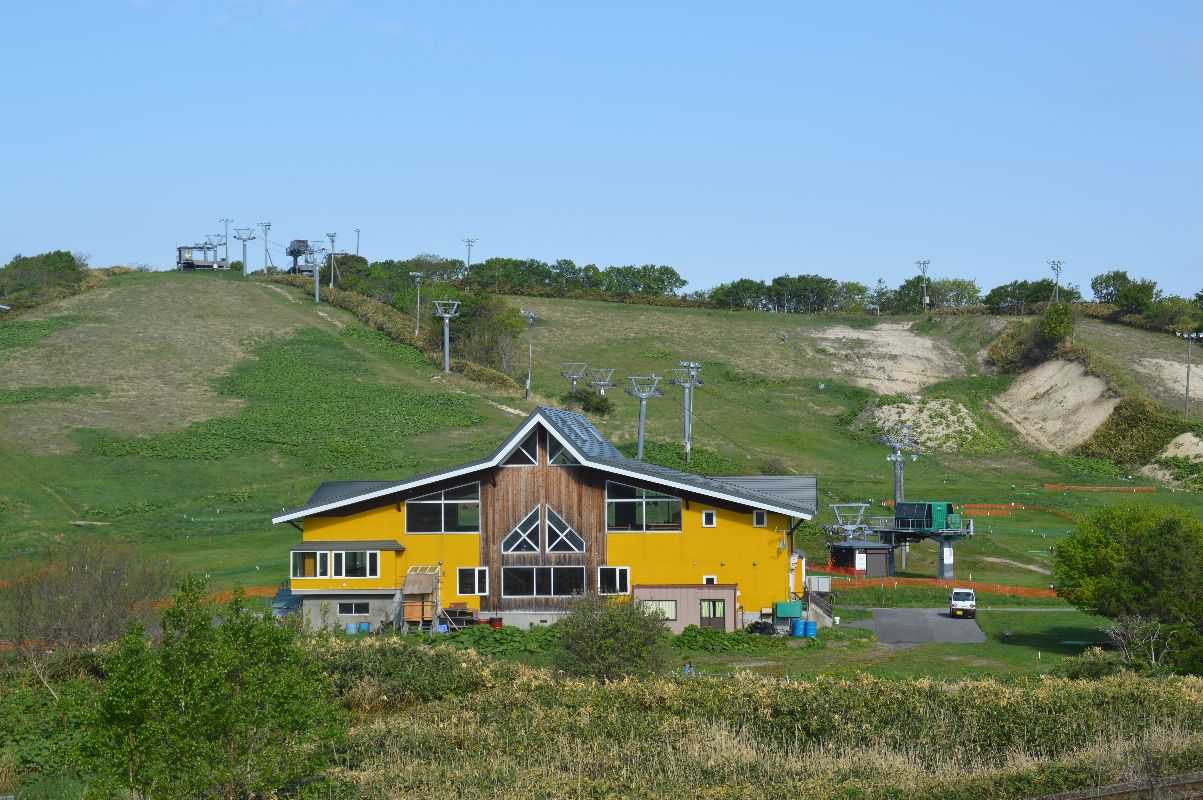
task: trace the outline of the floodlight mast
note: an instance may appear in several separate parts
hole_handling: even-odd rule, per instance
[[[615,384],[612,379],[614,368],[589,367],[588,372],[588,378],[587,385],[597,390],[600,396],[604,397],[607,388],[613,388]]]
[[[444,374],[450,374],[450,358],[449,325],[451,319],[459,316],[458,309],[459,301],[438,300],[440,301],[433,301],[437,309],[435,315],[443,319],[444,333]]]
[[[586,377],[588,370],[588,364],[583,362],[567,362],[562,364],[561,372],[561,376],[571,381],[571,392],[576,392],[578,381]]]
[[[537,313],[532,311],[520,311],[521,315],[526,321],[528,325],[528,373],[525,385],[525,397],[529,399],[531,390],[531,380],[533,364],[533,330],[538,318]]]
[[[257,238],[254,234],[254,228],[235,228],[235,238],[242,242],[242,258],[244,277],[249,276],[249,265],[247,257],[247,242]]]
[[[683,432],[685,461],[689,464],[691,455],[693,389],[702,384],[699,378],[701,363],[692,361],[681,361],[679,367],[673,369],[674,377],[670,383],[683,387],[684,393],[684,427]]]
[[[640,402],[638,433],[637,460],[643,460],[646,420],[647,398],[663,396],[663,391],[657,388],[661,377],[654,375],[646,376],[627,376],[633,386],[625,390],[627,394],[638,398]]]
[[[417,304],[415,314],[415,339],[418,338],[420,330],[420,310],[421,288],[424,275],[422,272],[409,272],[410,277],[413,278],[417,287]]]

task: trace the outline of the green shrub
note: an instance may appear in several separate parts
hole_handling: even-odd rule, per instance
[[[706,448],[692,447],[690,462],[685,462],[683,446],[645,441],[644,461],[666,467],[708,476],[746,474],[746,468],[739,462]],[[629,442],[617,446],[621,453],[633,459],[637,453],[638,446],[637,442]]]
[[[1123,464],[1145,464],[1154,460],[1174,438],[1187,430],[1187,426],[1179,416],[1161,404],[1142,396],[1129,396],[1122,398],[1109,417],[1079,449],[1079,455],[1101,459],[1110,459]]]
[[[599,416],[607,416],[614,410],[614,404],[609,398],[587,388],[579,388],[563,395],[560,400],[566,409],[579,408],[585,412]]]
[[[1040,336],[1046,344],[1054,346],[1062,343],[1070,338],[1073,332],[1074,314],[1072,305],[1068,303],[1051,304],[1040,322]]]
[[[663,672],[668,665],[667,630],[662,616],[631,600],[585,595],[572,601],[568,612],[559,620],[559,645],[554,655],[556,667],[570,675],[591,677],[608,680],[632,676],[645,676]]]
[[[1069,679],[1080,680],[1094,680],[1123,672],[1125,668],[1121,658],[1117,654],[1105,651],[1099,647],[1089,647],[1079,656],[1065,658],[1053,668],[1052,674]]]
[[[704,628],[694,625],[689,625],[673,639],[675,645],[684,650],[713,653],[758,651],[763,650],[777,649],[786,645],[786,639],[782,637],[753,634],[741,629],[730,633],[710,628]]]

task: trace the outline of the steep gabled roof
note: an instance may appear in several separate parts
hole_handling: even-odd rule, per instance
[[[584,466],[615,475],[642,479],[659,485],[804,519],[810,519],[815,513],[814,503],[801,502],[794,497],[759,490],[734,482],[744,480],[709,478],[627,458],[581,414],[540,406],[487,458],[399,481],[357,481],[327,482],[320,485],[306,505],[282,512],[271,519],[273,523],[286,522],[335,510],[350,505],[392,495],[502,464],[535,426],[542,425]]]

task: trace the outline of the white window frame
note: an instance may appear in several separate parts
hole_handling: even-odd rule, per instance
[[[717,528],[717,514],[716,510],[710,509],[702,510],[702,527],[707,528]],[[710,522],[706,522],[708,518]]]
[[[488,595],[488,567],[461,567],[457,569],[457,575],[456,588],[458,596],[484,596]],[[476,591],[465,593],[460,590],[460,575],[465,571],[471,571],[474,573],[473,580],[473,585]]]
[[[416,497],[404,501],[405,509],[405,530],[407,535],[424,535],[457,534],[478,535],[480,531],[480,498],[481,494],[479,481],[471,481],[434,492],[427,493],[418,497],[429,497],[435,494],[439,495],[439,500],[423,500]],[[478,511],[478,520],[476,529],[469,531],[446,531],[446,505],[476,504]],[[409,510],[411,505],[439,505],[439,531],[415,531],[410,529]],[[446,499],[446,493],[474,485],[476,489],[476,499]]]
[[[768,514],[767,510],[757,509],[752,511],[753,521],[753,527],[767,527],[768,523]]]
[[[547,438],[547,442],[548,462],[549,466],[578,466],[580,463],[563,444],[556,437],[549,434]],[[555,460],[562,457],[566,459],[557,463]]]
[[[378,579],[380,575],[380,550],[341,550],[339,551],[331,551],[331,560],[332,564],[331,577],[349,580],[359,580]],[[367,553],[367,573],[363,576],[346,576],[346,553]],[[372,571],[373,559],[376,567],[374,575]],[[371,558],[375,554],[375,559]]]
[[[539,462],[539,429],[536,427],[530,434],[517,444],[515,448],[501,465],[504,467],[527,467],[538,466]],[[531,459],[530,463],[509,463],[519,452]],[[533,441],[534,453],[526,448],[527,442]]]
[[[324,579],[330,577],[330,555],[329,551],[320,551],[298,550],[292,552],[292,556],[290,566],[290,578],[303,580],[316,579]],[[306,554],[315,554],[315,575],[311,576],[297,575],[293,573],[296,565],[295,556]]]
[[[606,533],[681,533],[684,516],[684,501],[682,497],[648,489],[642,487],[616,481],[607,480],[605,488],[606,494]],[[620,503],[641,504],[643,512],[643,528],[623,529],[611,529],[608,524],[610,503]],[[678,505],[678,516],[681,521],[676,528],[650,528],[647,519],[647,502],[675,501]],[[622,486],[643,493],[633,498],[610,498],[610,485]],[[653,492],[656,496],[648,498],[646,492]]]
[[[717,575],[702,575],[702,585],[716,585],[718,581]]]
[[[501,544],[501,553],[506,554],[529,554],[542,552],[542,533],[543,509],[542,505],[536,505],[528,514],[503,537]],[[520,533],[518,543],[525,541],[534,544],[534,550],[524,550],[516,549],[517,545],[507,548],[505,542],[516,533]],[[523,533],[520,529],[528,523],[532,516],[536,516],[534,528],[530,531]]]
[[[664,621],[677,621],[678,608],[676,599],[664,599],[646,598],[639,601],[642,606],[648,606],[656,610],[662,610]],[[671,615],[663,611],[663,604],[671,604],[672,611]]]
[[[627,595],[631,593],[630,566],[615,566],[607,565],[598,567],[597,577],[598,583],[598,594],[606,596],[612,596]],[[626,591],[602,592],[602,573],[606,570],[614,570],[615,583],[616,587],[621,585],[620,576],[625,576]]]
[[[366,601],[339,601],[337,605],[337,615],[341,617],[350,616],[370,616],[370,602]],[[357,612],[353,610],[355,605],[362,603],[365,608],[364,612]],[[349,605],[353,608],[351,612],[345,612],[341,610],[344,605]]]
[[[564,518],[549,505],[544,505],[544,518],[546,525],[545,553],[585,553],[587,547],[584,539]],[[580,542],[579,550],[574,545],[568,534],[576,537]],[[554,549],[562,541],[569,545],[569,549]],[[564,526],[564,530],[559,530],[553,520],[559,520]]]

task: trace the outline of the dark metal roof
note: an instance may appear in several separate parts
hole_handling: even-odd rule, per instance
[[[866,550],[891,549],[893,546],[887,543],[864,540],[844,540],[831,543],[827,546],[831,548],[848,549],[862,549]]]
[[[539,405],[490,457],[399,481],[340,481],[322,483],[304,506],[285,511],[273,517],[273,522],[283,522],[403,491],[500,464],[526,435],[535,421],[546,427],[581,457],[582,465],[639,478],[782,513],[809,518],[815,514],[817,501],[801,502],[790,495],[763,492],[741,484],[744,478],[726,479],[710,478],[627,458],[582,415]]]
[[[741,476],[731,477],[723,476],[717,480],[763,494],[783,498],[810,509],[812,514],[817,512],[818,498],[817,476]]]
[[[404,551],[406,548],[395,540],[306,540],[298,543],[290,548],[290,551],[352,550],[379,550]]]

